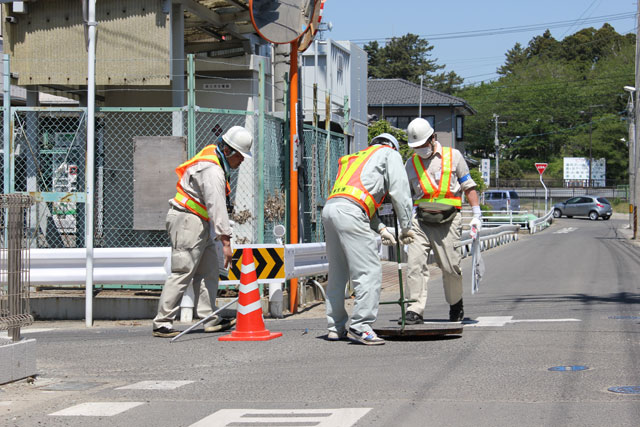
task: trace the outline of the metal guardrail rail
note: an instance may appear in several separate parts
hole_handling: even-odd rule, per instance
[[[533,234],[549,226],[553,221],[553,212],[554,208],[552,207],[547,214],[542,217],[536,219],[529,222],[529,233]]]

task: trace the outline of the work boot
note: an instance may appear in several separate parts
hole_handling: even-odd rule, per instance
[[[347,336],[352,342],[367,345],[384,345],[385,341],[381,338],[376,335],[375,332],[371,331],[360,332],[353,329],[349,328]]]
[[[214,325],[205,327],[204,330],[207,333],[226,331],[236,324],[236,318],[231,319],[223,318],[222,319],[219,323],[218,323]]]
[[[177,336],[181,332],[172,328],[162,327],[153,330],[153,337],[169,338]]]
[[[337,332],[335,331],[329,331],[326,337],[327,342],[328,341],[338,341],[346,339],[347,335],[346,331]]]
[[[407,311],[405,317],[405,323],[406,325],[419,324],[423,324],[424,322],[423,317],[417,313],[416,313],[412,311]],[[402,324],[402,318],[398,319],[398,324]]]
[[[461,322],[464,318],[463,301],[461,298],[460,301],[455,304],[450,306],[449,316],[449,320],[452,322]]]

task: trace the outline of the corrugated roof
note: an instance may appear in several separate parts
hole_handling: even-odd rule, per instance
[[[367,82],[367,90],[368,104],[371,106],[380,106],[384,104],[386,106],[418,106],[420,102],[420,85],[401,79],[369,79]],[[464,99],[460,98],[423,86],[422,91],[422,106],[449,106],[460,107],[468,110],[472,114],[476,113],[467,103]]]

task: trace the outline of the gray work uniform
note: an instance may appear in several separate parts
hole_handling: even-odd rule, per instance
[[[383,226],[376,215],[370,220],[363,207],[353,200],[343,197],[335,197],[328,200],[322,212],[322,219],[324,228],[329,267],[326,308],[327,312],[328,330],[343,334],[345,330],[348,317],[344,304],[346,284],[350,279],[355,293],[355,303],[351,319],[350,328],[360,333],[372,331],[371,324],[376,322],[382,278],[381,267],[376,240],[372,230],[379,231]],[[389,147],[385,147],[375,152],[368,160],[362,169],[360,179],[364,187],[373,196],[378,204],[387,193],[391,199],[403,230],[411,228],[411,198],[407,179],[400,154]]]
[[[185,192],[191,197],[206,207],[209,221],[203,219],[179,205],[174,199],[169,200],[170,208],[166,218],[166,226],[171,242],[171,273],[165,282],[159,301],[158,312],[153,321],[153,328],[167,327],[171,328],[179,308],[179,304],[187,287],[193,279],[194,294],[198,295],[197,314],[199,318],[204,318],[212,314],[215,309],[215,300],[217,296],[219,273],[216,245],[209,232],[212,226],[216,236],[226,235],[231,236],[231,230],[226,205],[226,184],[225,173],[221,166],[207,161],[202,161],[190,166],[185,171],[180,182]],[[203,326],[208,327],[219,323],[222,319],[218,315]],[[221,162],[224,160],[218,155]],[[203,281],[205,286],[200,286]]]
[[[444,224],[424,224],[418,221],[415,214],[412,221],[416,237],[413,243],[408,246],[406,292],[406,297],[417,301],[408,305],[407,310],[423,315],[427,300],[427,285],[429,277],[428,262],[429,251],[433,250],[435,259],[443,274],[443,284],[446,302],[450,305],[456,304],[462,298],[463,288],[462,284],[461,255],[457,249],[462,231],[462,215],[458,212],[452,221]],[[470,176],[468,167],[460,151],[452,149],[452,177],[450,181],[450,192],[457,197],[461,197],[465,190],[475,188],[476,184]],[[434,185],[439,186],[442,173],[442,146],[437,141],[434,155],[428,160],[422,160],[426,170]],[[423,199],[424,194],[414,167],[411,157],[404,166],[410,183],[413,200]]]

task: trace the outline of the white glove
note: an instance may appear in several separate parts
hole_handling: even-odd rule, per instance
[[[470,228],[474,228],[475,227],[477,231],[480,231],[482,228],[482,222],[481,218],[480,218],[475,217],[471,219],[469,224]]]
[[[414,239],[415,239],[415,235],[414,231],[410,229],[405,229],[407,230],[402,230],[402,231],[399,237],[401,242],[406,245],[413,243]]]
[[[381,241],[382,239],[382,244],[386,246],[392,246],[396,245],[397,242],[393,235],[389,232],[387,228],[385,227],[380,231]]]

